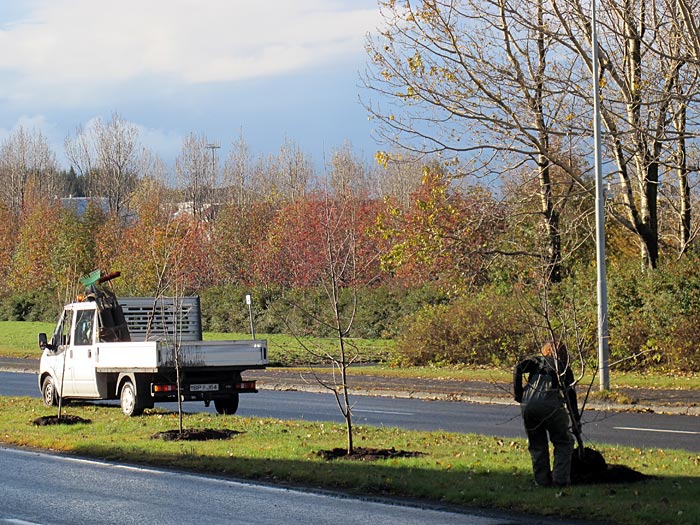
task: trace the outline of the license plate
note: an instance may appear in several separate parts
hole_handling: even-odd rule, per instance
[[[219,385],[217,384],[191,384],[190,387],[190,391],[204,392],[205,391],[218,391],[219,389]]]

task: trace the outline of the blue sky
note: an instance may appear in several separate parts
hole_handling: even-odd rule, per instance
[[[246,0],[46,0],[1,0],[0,15],[0,141],[20,125],[41,131],[49,140],[62,166],[67,165],[63,153],[63,139],[98,116],[107,121],[115,111],[140,129],[141,142],[161,156],[170,165],[179,152],[184,137],[193,131],[221,144],[222,157],[242,132],[254,155],[276,153],[286,137],[295,142],[318,163],[347,139],[358,154],[370,157],[377,148],[371,137],[371,123],[358,99],[363,93],[358,73],[366,67],[365,35],[380,26],[377,0],[267,0],[259,3]]]

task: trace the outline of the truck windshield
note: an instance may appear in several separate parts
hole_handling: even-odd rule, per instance
[[[76,313],[76,323],[74,344],[77,346],[82,345],[91,345],[93,341],[94,310],[78,310]]]

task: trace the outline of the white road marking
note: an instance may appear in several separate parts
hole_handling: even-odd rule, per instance
[[[18,519],[8,518],[0,518],[0,523],[6,524],[17,525],[41,525],[41,524]]]
[[[643,428],[635,427],[613,427],[613,429],[622,430],[627,430],[648,432],[667,433],[683,434],[694,435],[700,435],[700,431],[689,431],[681,430],[663,429]]]
[[[383,414],[396,415],[406,415],[410,416],[415,414],[414,413],[406,412],[387,411],[379,410],[368,410],[370,409],[365,410],[361,409],[353,409],[352,412],[356,413],[360,412],[369,413]]]

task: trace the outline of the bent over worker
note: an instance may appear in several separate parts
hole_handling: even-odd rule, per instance
[[[571,463],[574,441],[569,425],[570,421],[567,405],[572,412],[574,424],[580,425],[580,418],[574,386],[574,377],[568,362],[568,356],[565,345],[560,342],[547,342],[541,349],[542,355],[523,360],[514,369],[514,393],[516,401],[520,402],[524,424],[528,439],[528,449],[530,453],[535,481],[540,486],[566,486],[570,484]],[[550,439],[554,448],[554,467],[550,468],[549,447]],[[525,388],[522,384],[522,374],[529,374]]]

